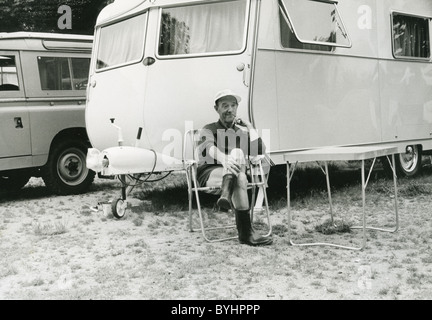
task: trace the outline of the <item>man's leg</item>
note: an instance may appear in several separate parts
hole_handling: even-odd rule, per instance
[[[244,161],[244,156],[242,151],[236,148],[235,153],[238,158],[238,162],[242,164],[242,171],[237,176],[234,185],[232,200],[233,205],[236,217],[236,222],[239,235],[239,239],[240,243],[255,246],[268,245],[272,243],[272,237],[262,237],[253,230],[251,222],[250,211],[250,207],[247,188],[248,184],[248,179],[246,173],[246,167]]]
[[[234,174],[231,172],[223,168],[216,168],[211,174],[207,183],[207,186],[221,186],[221,193],[220,197],[217,202],[217,205],[222,209],[228,210],[232,208],[232,201],[233,197],[237,198],[242,196],[242,192],[237,192],[236,191],[237,195],[233,196],[235,190],[239,188],[234,186],[240,183],[238,176],[238,174]],[[244,173],[246,169],[244,154],[241,149],[233,149],[230,155],[240,166],[240,170]],[[248,202],[244,203],[245,200],[239,198],[240,204],[242,206],[248,206]],[[244,188],[246,192],[247,192],[247,184]]]
[[[206,183],[206,187],[221,187],[222,181],[223,181],[224,173],[225,173],[223,167],[221,166],[222,167],[217,167],[212,170]]]
[[[236,217],[236,222],[239,235],[239,239],[240,243],[249,245],[256,246],[268,245],[272,243],[272,237],[264,237],[260,235],[253,230],[250,214],[250,208],[247,190],[248,179],[245,173],[240,173],[237,177],[234,189],[232,200],[235,213]]]
[[[228,210],[232,208],[232,203],[231,201],[234,188],[234,185],[236,178],[233,174],[229,173],[224,173],[223,176],[221,186],[221,193],[220,197],[217,202],[218,206],[223,209]]]
[[[237,228],[239,235],[239,243],[255,246],[264,245],[268,245],[272,243],[272,237],[263,237],[255,233],[251,224],[249,202],[247,191],[247,184],[248,182],[246,174],[242,172],[235,178],[233,186],[232,202],[236,220]],[[216,168],[212,171],[206,184],[207,187],[220,187],[222,183],[225,172],[223,168]]]
[[[238,210],[247,210],[250,208],[247,188],[248,182],[247,175],[243,172],[241,172],[236,178],[233,188],[232,199],[232,203],[234,208]]]

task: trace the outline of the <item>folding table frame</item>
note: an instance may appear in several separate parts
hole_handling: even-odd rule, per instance
[[[286,153],[284,156],[287,166],[287,199],[288,221],[288,236],[290,244],[294,246],[330,246],[347,249],[356,250],[361,250],[365,248],[366,244],[366,229],[395,233],[399,227],[397,187],[397,177],[395,169],[395,158],[394,154],[398,153],[397,147],[375,147],[361,146],[359,147],[335,147],[315,149]],[[359,247],[347,246],[339,244],[325,242],[307,243],[296,243],[292,241],[291,232],[291,220],[292,218],[290,192],[290,184],[296,168],[297,164],[301,162],[317,162],[326,177],[328,196],[330,208],[331,221],[334,225],[333,208],[330,181],[328,166],[329,161],[351,161],[361,161],[362,199],[362,225],[353,227],[350,229],[361,229],[363,237],[362,245]],[[394,193],[394,207],[396,224],[394,229],[388,229],[366,226],[366,189],[373,169],[378,157],[386,157],[390,164],[393,173]],[[366,177],[365,162],[368,159],[374,159]],[[390,154],[392,158],[391,163],[389,158]],[[324,162],[324,168],[320,163]],[[291,172],[291,164],[294,165]]]

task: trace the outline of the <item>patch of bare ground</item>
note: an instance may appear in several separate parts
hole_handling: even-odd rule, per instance
[[[97,179],[88,194],[73,196],[55,196],[48,194],[41,179],[34,179],[17,195],[10,196],[2,195],[0,202],[0,299],[82,299],[205,300],[246,299],[271,300],[312,299],[321,300],[352,299],[383,300],[432,299],[432,253],[430,240],[432,235],[432,170],[428,166],[421,177],[399,180],[398,208],[400,217],[400,229],[395,233],[367,231],[367,247],[360,252],[328,247],[292,247],[288,241],[286,198],[285,189],[269,190],[271,216],[274,243],[267,247],[251,247],[239,244],[237,239],[213,244],[205,242],[200,232],[190,232],[188,226],[187,191],[183,175],[174,174],[158,183],[147,184],[134,190],[129,196],[126,216],[121,221],[100,210],[91,210],[97,203],[109,201],[120,196],[120,182]],[[330,235],[318,229],[329,218],[327,196],[324,185],[318,184],[303,185],[304,181],[320,180],[319,173],[301,173],[292,200],[293,216],[292,236],[297,241],[332,241],[353,245],[360,245],[361,233],[357,230],[338,230]],[[367,188],[368,224],[390,228],[394,226],[392,180],[384,177],[379,173],[373,175]],[[344,177],[342,172],[336,174],[333,195],[336,220],[351,225],[360,224],[361,208],[361,192],[358,180]],[[214,212],[212,198],[203,196],[204,210],[211,221],[222,222],[234,219],[231,213]],[[257,214],[255,220],[257,228],[265,224],[265,218]]]

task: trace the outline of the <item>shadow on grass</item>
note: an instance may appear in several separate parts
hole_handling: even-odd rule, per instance
[[[187,184],[181,177],[175,176],[171,176],[161,181],[152,183],[144,184],[141,189],[136,191],[133,195],[136,198],[143,201],[147,201],[151,202],[151,207],[147,210],[160,211],[172,211],[177,210],[184,211],[188,209],[188,203]]]
[[[150,201],[152,209],[158,211],[188,211],[188,202],[187,185],[184,175],[173,175],[159,182],[144,184],[140,190],[135,190],[132,196],[140,200]],[[327,188],[325,176],[318,166],[297,169],[291,181],[291,200],[300,199],[308,197],[312,194],[326,192]],[[329,165],[332,192],[341,191],[351,187],[360,187],[361,181],[360,165],[356,163],[349,163],[344,166]],[[268,184],[267,194],[270,206],[278,207],[286,205],[287,187],[286,165],[278,165],[271,168]],[[425,165],[419,177],[403,177],[398,179],[398,191],[401,196],[412,197],[419,195],[430,195],[432,191],[432,185],[427,184],[432,174],[432,165]],[[0,202],[46,198],[57,196],[49,192],[43,183],[38,183],[27,186],[16,193],[0,193]],[[379,193],[389,193],[387,180],[392,180],[391,176],[378,164],[372,172],[370,180],[375,191]],[[110,190],[120,190],[121,186],[119,182],[115,180],[99,181],[91,186],[87,194]],[[216,210],[216,203],[218,196],[200,192],[200,200],[202,207]],[[196,209],[195,195],[193,195],[193,208]],[[386,182],[381,185],[380,181]]]
[[[178,184],[174,185],[161,187],[156,186],[152,189],[143,190],[135,195],[136,198],[140,200],[146,200],[151,202],[152,210],[157,211],[187,211],[189,207],[188,193],[186,184]],[[201,192],[200,191],[199,199],[202,207],[209,208],[214,208],[216,202],[219,197]],[[197,208],[195,196],[194,194],[192,205],[193,209]]]
[[[0,203],[4,202],[13,201],[30,200],[34,200],[43,198],[47,198],[53,196],[45,186],[38,186],[26,187],[20,190],[11,192],[13,191],[1,192],[0,190]]]
[[[150,185],[135,195],[137,199],[151,201],[154,211],[166,210],[170,211],[175,210],[188,210],[188,198],[186,181],[179,176],[167,178],[164,183],[158,183]],[[299,198],[308,196],[312,193],[326,190],[326,182],[324,174],[319,167],[297,170],[291,182],[292,198]],[[271,206],[278,207],[286,202],[286,166],[273,166],[269,179],[269,187],[267,190],[268,199]],[[332,190],[346,187],[356,185],[361,183],[359,170],[342,170],[336,167],[329,166],[332,186]],[[216,203],[219,196],[200,192],[200,202],[202,207],[217,210]],[[194,193],[193,196],[193,208],[196,209],[196,201]],[[383,173],[377,173],[374,175],[383,175]]]
[[[326,191],[327,189],[326,179],[324,173],[318,166],[302,168],[297,169],[292,177],[290,185],[292,199],[301,198],[316,192]],[[354,166],[352,167],[337,167],[333,165],[329,165],[329,174],[332,191],[352,186],[359,185],[361,181],[360,169]],[[269,187],[267,191],[268,197],[270,202],[277,201],[282,198],[286,199],[287,193],[287,172],[285,164],[272,167],[268,182]],[[377,171],[373,171],[373,178],[385,177],[385,173],[381,170]]]
[[[32,178],[28,184],[23,188],[19,190],[11,191],[10,190],[2,191],[0,189],[0,202],[12,201],[31,200],[35,200],[43,198],[48,198],[60,196],[53,193],[48,189],[40,178]],[[120,190],[121,186],[120,182],[113,180],[95,180],[95,182],[90,186],[88,190],[85,194],[89,194],[96,193],[102,191],[116,190],[116,189]],[[78,196],[76,195],[72,194],[69,196]]]
[[[297,169],[291,180],[291,200],[300,200],[308,197],[314,194],[327,193],[327,188],[325,176],[318,166],[299,169]],[[349,190],[355,191],[361,187],[361,173],[360,164],[354,162],[344,166],[329,165],[329,171],[332,194]],[[421,173],[414,177],[398,176],[398,194],[402,197],[415,197],[420,195],[427,196],[432,193],[432,185],[429,181],[432,174],[432,165],[423,165]],[[280,206],[286,204],[286,200],[287,194],[286,190],[287,184],[286,169],[286,165],[279,165],[272,168],[269,178],[267,193],[270,205]],[[368,189],[375,193],[389,195],[393,195],[393,178],[391,172],[385,170],[381,164],[377,163],[371,173],[368,183]],[[370,163],[366,163],[366,176],[368,173]]]

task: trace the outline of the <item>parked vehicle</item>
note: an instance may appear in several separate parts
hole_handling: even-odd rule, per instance
[[[59,194],[73,194],[85,192],[94,179],[95,173],[87,168],[86,163],[87,150],[91,146],[85,128],[85,104],[87,83],[93,38],[92,36],[50,34],[17,32],[18,33],[0,33],[0,191],[13,191],[21,189],[32,176],[42,177],[47,187],[53,192]]]
[[[287,152],[329,146],[396,146],[400,154],[397,158],[398,171],[406,175],[419,173],[422,155],[432,153],[432,71],[430,41],[431,35],[432,2],[428,0],[405,1],[391,0],[235,0],[228,1],[178,0],[133,1],[117,0],[102,11],[96,25],[94,49],[90,71],[90,83],[86,113],[87,128],[92,145],[100,151],[118,146],[119,136],[112,123],[122,130],[122,144],[136,149],[135,155],[128,149],[128,161],[135,163],[135,171],[147,172],[151,168],[142,161],[140,149],[152,150],[181,160],[181,151],[173,147],[172,141],[183,134],[191,122],[196,129],[216,119],[212,109],[214,93],[229,87],[241,95],[240,116],[248,118],[266,136],[271,158],[277,164],[284,164],[283,154]],[[94,169],[109,174],[113,164],[107,151],[103,156],[94,150]],[[116,162],[116,173],[122,172],[122,163]],[[136,142],[138,129],[142,127],[142,138]],[[116,161],[120,158],[121,148],[116,147]]]

